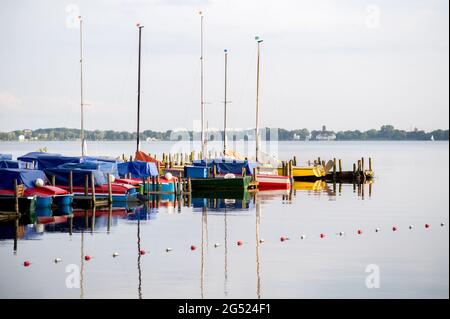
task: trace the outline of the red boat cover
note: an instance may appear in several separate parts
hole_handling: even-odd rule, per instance
[[[141,151],[137,151],[135,154],[135,160],[140,161],[156,163],[162,166],[164,166],[164,164],[160,161],[145,153]]]
[[[60,195],[67,195],[68,193],[67,191],[58,187],[50,186],[42,186],[44,187],[27,188],[24,193],[24,196],[31,196],[35,195],[39,197],[51,196]]]

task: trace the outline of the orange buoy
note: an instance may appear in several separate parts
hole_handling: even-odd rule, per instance
[[[24,267],[29,267],[31,263],[28,261],[24,261],[23,264]]]

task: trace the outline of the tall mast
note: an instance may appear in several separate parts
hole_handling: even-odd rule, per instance
[[[224,93],[224,123],[223,142],[223,150],[224,156],[226,153],[226,141],[227,113],[227,60],[228,52],[225,48],[224,52],[225,60],[225,66]]]
[[[81,15],[77,18],[79,19],[80,27],[80,97],[81,119],[81,129],[80,133],[81,145],[81,149],[82,157],[86,155],[85,145],[84,124],[84,110],[83,89],[83,27],[83,21]]]
[[[139,22],[137,25],[139,32],[139,39],[138,60],[138,86],[137,107],[137,146],[136,151],[138,152],[140,149],[140,98],[141,88],[140,90],[141,82],[141,33],[143,26],[141,26]]]
[[[201,53],[200,57],[201,67],[201,141],[202,145],[201,148],[202,152],[202,156],[205,157],[206,155],[206,144],[204,122],[204,78],[203,80],[204,74],[204,68],[203,47],[203,19],[204,17],[201,11],[198,13],[200,14],[201,24]]]
[[[256,103],[256,117],[255,138],[256,150],[255,159],[257,163],[259,159],[260,146],[259,143],[260,143],[259,128],[259,96],[260,74],[260,44],[264,41],[258,37],[260,36],[256,36],[255,39],[257,42],[257,72]]]

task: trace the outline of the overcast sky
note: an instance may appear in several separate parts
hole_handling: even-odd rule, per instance
[[[418,128],[428,130],[449,127],[449,0],[366,1],[362,0],[335,1],[331,0],[115,0],[102,1],[10,0],[1,2],[0,19],[0,131],[28,128],[53,127],[79,127],[79,30],[73,20],[78,10],[84,19],[85,89],[87,129],[135,130],[136,115],[138,31],[135,24],[138,20],[143,24],[142,93],[142,128],[157,130],[180,128],[192,129],[194,122],[200,118],[200,20],[198,11],[203,10],[205,17],[205,83],[206,115],[209,127],[223,127],[223,49],[229,49],[229,127],[248,128],[255,124],[256,52],[255,34],[263,38],[261,64],[261,125],[272,127],[319,129],[323,123],[332,130],[377,128],[388,123],[402,129]]]

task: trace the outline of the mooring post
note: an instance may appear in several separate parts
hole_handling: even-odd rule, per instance
[[[160,190],[160,181],[159,174],[156,178],[156,191],[159,192]]]
[[[339,159],[339,172],[341,175],[342,171],[342,161],[343,160]]]
[[[19,192],[17,179],[14,179],[13,183],[14,191],[15,209],[16,214],[19,215]]]
[[[111,174],[109,172],[107,176],[108,180],[108,200],[109,204],[112,204],[113,200],[112,191]]]
[[[361,160],[361,170],[363,173],[365,169],[363,168],[365,168],[364,161],[364,157],[362,157]]]
[[[255,166],[253,169],[253,181],[256,182],[257,180],[257,169]]]
[[[293,182],[293,161],[291,160],[290,159],[288,167],[289,173],[289,175],[288,175],[291,181],[291,185]]]
[[[88,196],[89,194],[89,177],[87,173],[85,176],[85,196]]]
[[[333,176],[335,179],[336,175],[337,166],[336,163],[336,158],[333,158]]]
[[[358,160],[357,170],[359,174],[361,171],[361,160]]]
[[[191,178],[188,178],[188,192],[191,193],[192,191]]]
[[[217,167],[215,163],[213,166],[213,178],[216,178],[217,171]]]
[[[245,177],[246,175],[246,168],[244,167],[242,167],[242,177]]]
[[[96,203],[95,186],[95,180],[94,175],[95,174],[91,173],[91,180],[92,194],[92,198],[93,204],[95,207]]]
[[[318,157],[318,161],[317,162],[319,166],[321,163],[321,159],[322,158]]]
[[[357,173],[356,172],[356,165],[357,164],[353,163],[353,174]]]
[[[373,158],[369,157],[369,171],[372,171],[372,159]]]
[[[293,156],[293,165],[296,166],[297,166],[297,160],[296,156]]]

